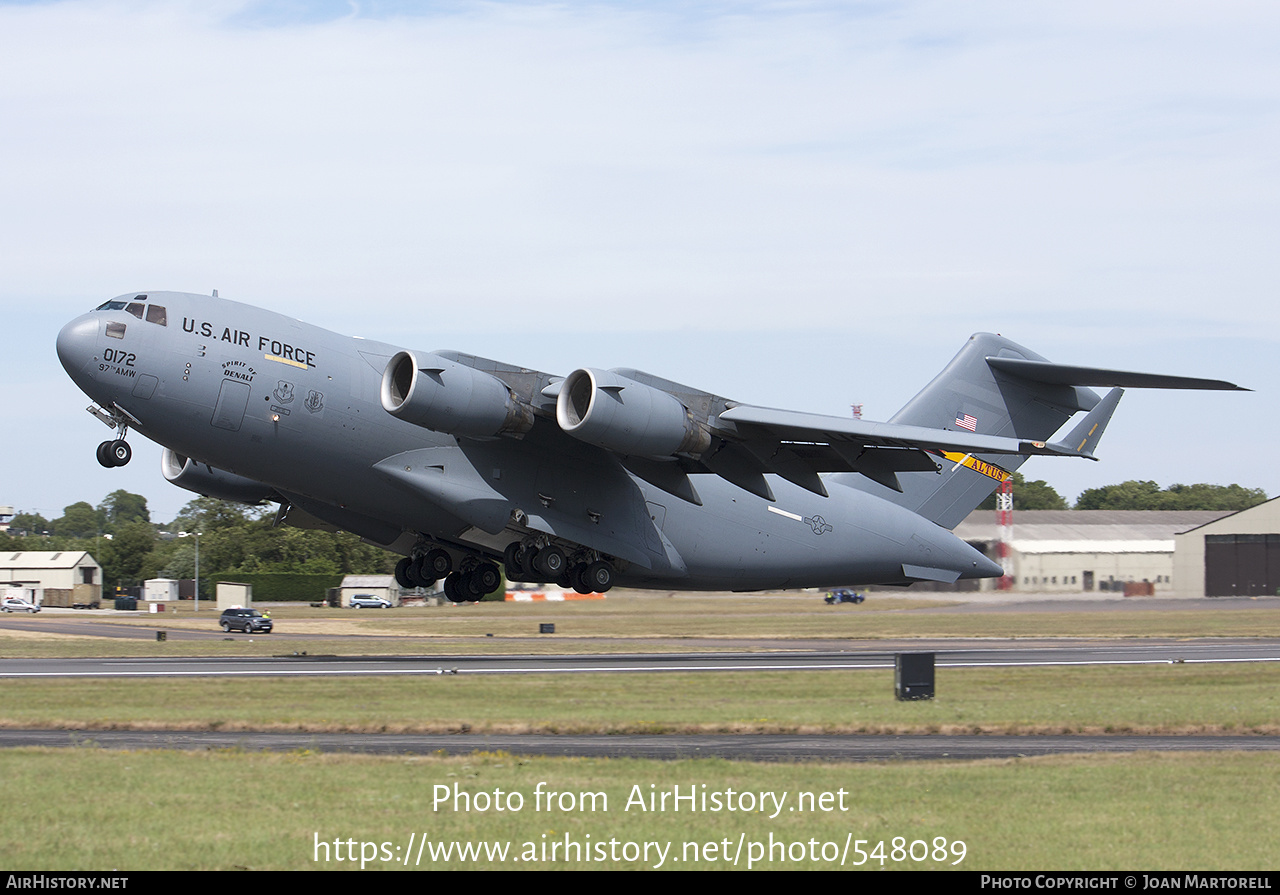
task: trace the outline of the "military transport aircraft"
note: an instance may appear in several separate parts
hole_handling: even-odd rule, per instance
[[[947,367],[887,423],[747,405],[633,369],[578,369],[562,377],[454,351],[420,351],[344,336],[271,312],[213,296],[151,291],[112,299],[66,325],[57,337],[58,356],[71,378],[96,403],[87,409],[117,432],[97,448],[98,461],[107,468],[129,463],[131,428],[163,446],[163,474],[170,482],[203,495],[246,503],[279,502],[278,523],[346,530],[402,555],[396,575],[403,586],[432,586],[441,577],[450,600],[471,601],[497,589],[501,561],[509,578],[604,592],[616,583],[673,590],[747,590],[969,579],[1002,575],[1001,567],[949,531],[1030,455],[1091,457],[1125,387],[1238,389],[1229,382],[1058,365],[998,335],[974,334]],[[1078,411],[1083,419],[1057,442],[1049,440]],[[1102,398],[1089,387],[1112,387]]]

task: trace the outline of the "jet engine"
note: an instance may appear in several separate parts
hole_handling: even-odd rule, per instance
[[[482,437],[526,433],[533,425],[532,408],[516,399],[504,383],[492,375],[435,355],[418,356],[408,351],[401,351],[391,358],[384,372],[381,385],[381,403],[385,410],[394,416],[419,426],[458,436]]]
[[[557,420],[562,430],[578,439],[624,455],[661,458],[677,453],[701,454],[710,448],[710,433],[692,417],[687,408],[673,395],[610,371],[582,368],[570,373],[561,386],[557,401]]]
[[[255,505],[268,500],[278,500],[272,489],[265,484],[202,464],[166,448],[163,452],[161,460],[162,472],[166,480],[175,485],[202,495],[223,500]]]

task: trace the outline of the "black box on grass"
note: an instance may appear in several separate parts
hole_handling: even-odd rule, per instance
[[[900,653],[895,655],[895,695],[898,700],[909,700],[932,699],[935,694],[935,653]]]

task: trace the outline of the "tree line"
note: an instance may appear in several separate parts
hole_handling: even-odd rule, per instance
[[[1028,481],[1019,472],[1014,472],[1012,489],[1015,510],[1180,510],[1239,511],[1261,504],[1268,499],[1264,490],[1247,488],[1238,485],[1174,484],[1162,489],[1157,482],[1131,480],[1116,484],[1085,490],[1072,506],[1051,486],[1043,480]],[[978,509],[996,509],[996,495],[992,494]]]
[[[60,517],[49,521],[38,514],[18,513],[12,518],[9,534],[0,533],[0,550],[72,550],[89,552],[102,566],[105,585],[135,585],[151,578],[194,578],[198,532],[201,578],[260,572],[333,574],[391,574],[398,557],[363,542],[355,535],[274,525],[275,505],[253,507],[202,497],[187,503],[171,523],[162,526],[151,522],[144,496],[118,489],[96,506],[83,501],[67,506]]]
[[[0,533],[0,550],[86,550],[101,564],[106,585],[136,585],[149,578],[194,578],[197,537],[198,531],[201,578],[263,572],[329,574],[391,574],[399,557],[364,542],[350,534],[274,525],[275,505],[254,507],[202,497],[189,501],[171,523],[162,526],[151,522],[145,497],[121,489],[108,494],[97,506],[81,501],[65,507],[62,515],[50,521],[37,514],[19,513],[12,518],[9,534]],[[1243,510],[1268,500],[1264,491],[1236,485],[1175,484],[1162,489],[1155,481],[1129,481],[1084,491],[1073,506],[1078,510]],[[1013,473],[1014,507],[1025,510],[1066,510],[1072,508],[1056,490],[1042,480],[1028,481],[1018,472]],[[995,510],[994,494],[978,508]]]

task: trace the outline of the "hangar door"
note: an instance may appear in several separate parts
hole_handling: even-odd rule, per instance
[[[1275,595],[1280,587],[1280,534],[1239,534],[1235,535],[1206,535],[1205,540],[1205,595],[1210,596],[1236,596]]]

